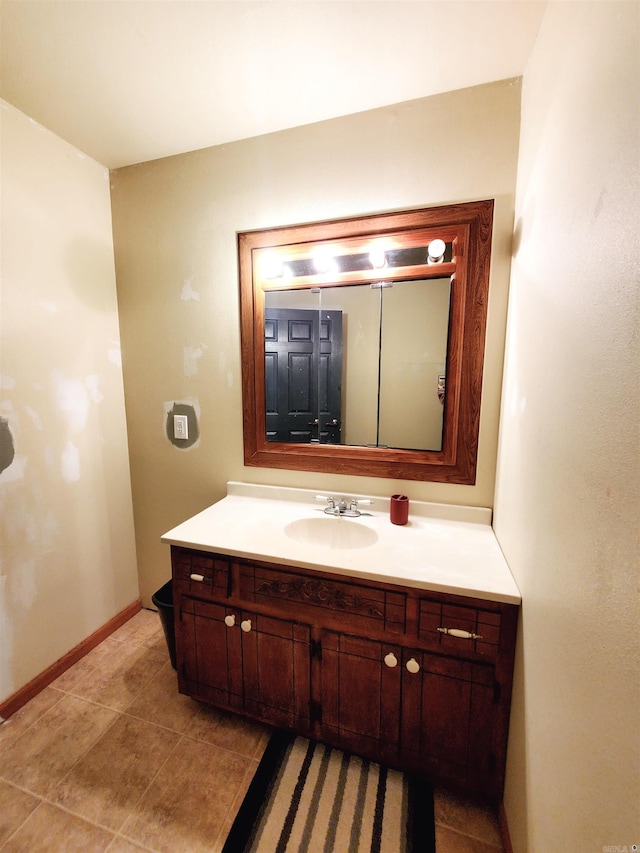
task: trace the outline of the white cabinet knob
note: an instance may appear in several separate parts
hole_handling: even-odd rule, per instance
[[[242,621],[240,626],[243,632],[250,632],[252,628],[251,621],[248,619]]]
[[[420,667],[419,663],[414,659],[416,658],[411,658],[406,664],[406,668],[410,673],[414,674],[420,672]]]
[[[204,581],[204,575],[195,573],[191,573],[189,578],[193,581],[202,582]]]
[[[235,615],[229,615],[225,616],[224,621],[226,626],[229,627],[233,627],[235,624]]]
[[[384,657],[384,662],[388,667],[392,668],[397,667],[398,661],[395,655],[391,652]]]

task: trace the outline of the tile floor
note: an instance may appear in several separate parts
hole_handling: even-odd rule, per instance
[[[9,853],[192,853],[219,852],[269,737],[269,728],[199,704],[177,693],[176,675],[170,664],[157,612],[144,609],[0,726],[0,852]],[[502,849],[495,817],[488,811],[442,791],[436,791],[437,853],[499,853]]]

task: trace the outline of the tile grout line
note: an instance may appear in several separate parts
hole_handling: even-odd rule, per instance
[[[470,834],[461,830],[436,821],[436,825],[456,835],[463,839],[467,839],[473,842],[477,842],[485,846],[496,853],[503,853],[504,849],[502,843],[494,844],[494,843]]]
[[[31,811],[29,815],[16,831],[17,832],[43,803],[59,809],[91,825],[114,834],[114,830],[96,822],[79,813],[74,811],[65,805],[55,801],[51,797],[77,766],[118,720],[121,715],[118,711],[114,719],[109,723],[105,729],[77,759],[69,769],[58,781],[51,791],[51,796],[43,795],[24,787],[5,777],[0,774],[0,778],[9,784],[27,794],[39,800],[38,805]],[[102,708],[107,708],[96,703],[90,703]],[[28,729],[19,737],[22,737],[30,729]],[[81,698],[74,695],[73,698]],[[14,833],[9,837],[13,837]]]
[[[185,735],[162,727],[156,726],[158,728],[163,728],[164,731],[171,731],[172,734],[178,734],[179,737],[175,745],[167,754],[164,760],[159,766],[147,785],[136,800],[134,805],[139,804],[144,798],[172,756],[180,746],[185,736]],[[118,830],[115,832],[118,837],[121,837],[135,845],[141,846],[141,843],[132,836],[125,834],[124,828],[131,815],[129,813],[123,820]],[[157,853],[153,848],[148,848],[153,853]],[[134,719],[140,719],[131,715],[127,715]],[[152,722],[147,724],[155,726]],[[123,717],[126,714],[122,712]]]
[[[222,849],[233,824],[233,820],[230,825],[225,825],[232,815],[234,820],[243,802],[252,779],[256,772],[259,759],[254,768],[248,768],[244,776],[239,790],[229,808],[225,817],[225,821],[213,844],[212,850],[216,853]],[[247,785],[247,776],[249,778]]]
[[[131,844],[135,847],[140,849],[141,853],[162,853],[156,848],[143,844],[131,836],[124,833],[121,831],[114,832],[114,836],[105,853],[109,853],[109,850],[118,839],[121,839]]]
[[[6,780],[10,785],[39,800],[34,808],[24,820],[5,841],[0,849],[0,853],[7,843],[22,829],[29,819],[31,819],[37,810],[44,805],[48,805],[65,813],[89,825],[108,833],[113,836],[109,842],[110,847],[114,840],[122,834],[96,821],[95,821],[61,803],[55,801],[48,796],[38,795],[27,789],[8,780]],[[137,843],[133,839],[122,836],[133,843]],[[153,849],[150,853],[156,853]],[[55,791],[58,786],[53,789]]]
[[[88,754],[102,739],[112,728],[122,715],[116,711],[116,716],[77,759],[69,769],[58,781],[52,790],[52,793],[56,791],[69,776],[75,768]],[[99,703],[93,703],[102,708],[107,707],[97,704]],[[107,709],[112,711],[115,709]],[[74,697],[75,698],[82,698],[80,697]]]
[[[184,736],[182,734],[126,713],[126,709],[114,711],[117,715],[100,736],[74,764],[68,772],[57,784],[54,788],[54,792],[70,774],[77,764],[86,757],[89,752],[94,748],[113,726],[125,716],[144,723],[149,726],[180,735],[175,745],[169,752],[147,785],[135,801],[134,805],[138,804],[146,794],[171,756],[181,743]],[[114,833],[114,837],[122,834],[122,829],[131,815],[125,816],[117,829],[109,828],[88,819],[66,808],[65,811],[80,817],[90,823]],[[152,677],[131,701],[127,707],[133,703],[151,683]],[[98,703],[92,703],[109,710],[116,710]],[[123,835],[128,840],[137,843],[134,839]]]
[[[129,709],[141,694],[138,694],[120,713],[142,722],[147,723],[163,730],[171,732],[199,743],[204,743],[210,746],[214,746],[240,758],[252,760],[256,760],[256,754],[248,755],[217,742],[196,737],[184,731],[149,720],[130,711]],[[162,668],[150,681],[147,685],[147,688],[152,681],[158,680],[162,672]],[[257,759],[259,760],[266,747],[266,743]],[[166,667],[171,666],[168,661]]]
[[[52,709],[62,700],[62,696],[59,696],[54,703],[37,716],[32,723],[31,722],[17,738],[20,738],[29,731]],[[11,726],[14,715],[1,721],[0,725],[0,729],[4,726]],[[0,744],[0,754],[4,751],[5,747]],[[15,714],[19,714],[22,709],[26,707],[29,703],[27,705],[23,706]],[[59,694],[61,691],[56,690]],[[52,685],[48,685],[47,689]]]
[[[32,797],[38,801],[35,807],[24,820],[5,841],[0,849],[0,853],[5,846],[33,815],[38,808],[44,804],[49,805],[72,816],[90,825],[107,832],[113,836],[109,844],[110,847],[116,838],[120,837],[141,848],[141,850],[150,853],[160,853],[153,848],[145,847],[133,837],[125,834],[122,830],[129,816],[127,815],[118,829],[110,827],[91,819],[67,805],[56,801],[50,796],[38,794],[12,781],[0,776],[6,782],[15,788]],[[162,768],[175,749],[179,746],[182,740],[182,735],[159,769],[138,799],[136,803],[144,796]],[[76,764],[84,758],[87,753],[83,754],[68,772],[63,776],[52,790],[52,795],[72,771]],[[103,734],[111,728],[123,714],[119,713]]]
[[[35,807],[27,816],[14,830],[5,840],[0,848],[0,853],[6,846],[16,835],[25,825],[28,821],[31,818],[44,802],[40,797],[39,800]]]
[[[13,743],[21,740],[56,707],[62,702],[64,696],[68,696],[114,713],[114,717],[104,730],[97,735],[62,777],[58,781],[51,792],[52,795],[69,776],[75,768],[124,715],[124,710],[117,709],[55,686],[53,682],[49,687],[58,694],[58,698],[32,721],[16,738]],[[138,844],[135,840],[121,834],[121,830],[128,817],[124,819],[118,831],[90,819],[60,803],[56,802],[49,796],[45,796],[22,786],[0,774],[0,778],[12,787],[35,799],[37,804],[3,842],[0,851],[7,845],[43,805],[47,804],[112,835],[108,847],[112,846],[116,838],[120,836],[133,843]],[[126,642],[146,651],[152,651],[153,647],[134,642],[129,638],[116,641],[123,644]],[[132,704],[145,690],[156,676],[152,676],[139,690],[126,707]],[[100,666],[96,665],[81,679],[81,683],[88,679]],[[10,724],[11,718],[0,720],[0,725]],[[144,795],[158,774],[157,772],[141,796]],[[172,732],[180,735],[175,748],[182,742],[182,733]],[[157,725],[148,721],[142,721],[153,726]],[[4,751],[4,747],[0,746],[0,754]],[[163,768],[168,758],[161,764]],[[132,715],[127,715],[135,719],[139,719]],[[72,671],[76,664],[67,671]],[[171,749],[169,756],[175,751]],[[149,853],[156,853],[152,849]]]

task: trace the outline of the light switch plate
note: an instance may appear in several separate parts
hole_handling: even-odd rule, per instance
[[[188,438],[188,419],[186,415],[174,415],[174,439],[187,440]]]

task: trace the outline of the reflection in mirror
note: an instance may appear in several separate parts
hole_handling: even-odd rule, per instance
[[[438,382],[445,375],[449,310],[450,283],[448,278],[388,283],[382,286],[364,285],[322,288],[319,294],[321,321],[325,329],[332,326],[331,317],[340,311],[342,316],[342,365],[334,364],[334,388],[339,383],[342,390],[340,408],[336,405],[325,415],[320,404],[319,417],[323,425],[339,419],[341,438],[332,442],[355,446],[385,447],[440,451],[442,446],[443,399],[438,397]],[[267,306],[272,294],[267,294]]]
[[[238,236],[239,255],[245,464],[249,465],[466,484],[474,484],[476,471],[493,212],[493,201],[483,201],[243,233]]]
[[[399,282],[381,290],[382,304],[378,445],[395,448],[440,451],[442,446],[444,399],[438,396],[439,382],[446,372],[447,340],[448,336],[450,283],[449,279],[434,279],[423,281]]]
[[[450,284],[448,279],[426,280],[267,292],[265,296],[265,416],[267,441],[306,442],[440,451],[442,446],[444,396],[437,394],[446,372],[446,362]]]
[[[338,310],[342,311],[343,327],[342,401],[342,444],[356,446],[375,446],[377,438],[377,402],[378,386],[380,310],[379,293],[366,284],[342,287],[329,287],[321,290],[322,314]]]
[[[319,301],[317,292],[309,290],[277,291],[265,294],[264,335],[265,369],[265,434],[268,441],[300,443],[318,441],[318,382],[319,360]]]

